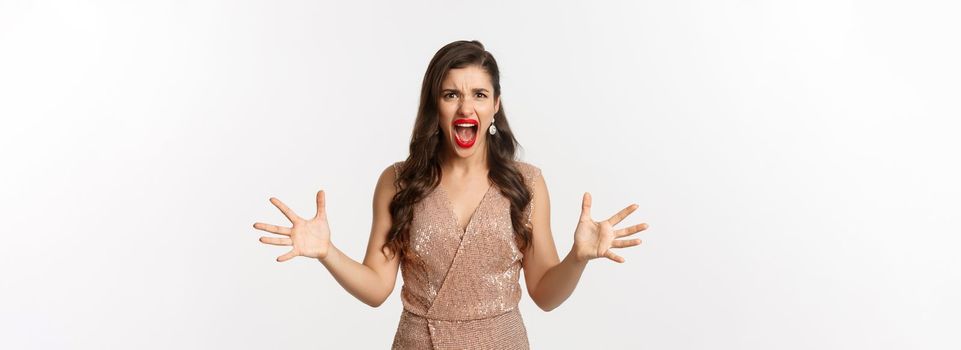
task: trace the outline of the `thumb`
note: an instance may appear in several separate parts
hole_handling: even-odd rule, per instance
[[[581,218],[590,220],[591,218],[590,212],[591,206],[591,202],[592,202],[590,193],[589,192],[585,192],[583,196],[582,203],[582,209]]]
[[[321,191],[318,191],[316,196],[317,210],[315,217],[321,217],[321,218],[325,217],[325,195],[324,190],[319,190]]]

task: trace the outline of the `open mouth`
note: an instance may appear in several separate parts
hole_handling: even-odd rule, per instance
[[[462,118],[453,121],[453,131],[457,145],[463,148],[470,148],[475,142],[477,137],[478,121],[472,119]]]

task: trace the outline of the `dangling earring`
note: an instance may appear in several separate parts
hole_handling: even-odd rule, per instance
[[[492,122],[489,128],[489,133],[490,135],[494,135],[497,131],[496,127],[494,125],[494,121],[492,118]]]

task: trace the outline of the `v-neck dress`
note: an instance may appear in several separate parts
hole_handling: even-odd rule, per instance
[[[461,231],[447,192],[439,185],[414,206],[407,255],[400,265],[403,281],[401,297],[404,308],[393,343],[392,349],[529,349],[527,332],[517,306],[521,296],[519,278],[523,254],[516,245],[510,213],[510,201],[492,184],[474,211],[465,229]],[[517,167],[524,176],[525,183],[533,194],[533,181],[540,173],[540,169],[526,162],[517,162]],[[532,203],[524,212],[526,224],[530,223]],[[402,162],[397,162],[393,164],[398,174]]]

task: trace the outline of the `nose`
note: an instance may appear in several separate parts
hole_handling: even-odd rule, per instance
[[[468,117],[472,115],[474,110],[473,102],[469,99],[462,99],[458,110],[459,114],[464,117]]]

